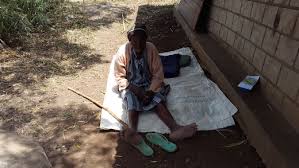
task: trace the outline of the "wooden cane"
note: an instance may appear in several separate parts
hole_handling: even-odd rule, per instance
[[[110,110],[94,100],[90,97],[83,94],[69,87],[68,90],[69,90],[84,98],[88,100],[94,104],[98,107],[103,109],[105,110],[120,123],[126,128],[130,127],[128,125],[128,124],[123,121],[117,116],[116,117],[115,113]]]

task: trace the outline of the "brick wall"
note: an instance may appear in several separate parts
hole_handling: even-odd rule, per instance
[[[273,107],[281,111],[287,120],[299,131],[299,55],[298,51],[299,47],[299,0],[213,0],[211,10],[208,28],[210,34],[218,40],[232,52],[233,56],[244,68],[250,74],[257,74],[261,76],[261,84],[263,92]]]

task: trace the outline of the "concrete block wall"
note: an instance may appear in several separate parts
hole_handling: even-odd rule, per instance
[[[233,56],[249,74],[257,74],[261,76],[261,85],[264,95],[268,100],[272,106],[280,111],[294,128],[299,131],[299,0],[212,0],[211,12],[209,18],[208,29],[210,34],[224,45],[232,52]]]

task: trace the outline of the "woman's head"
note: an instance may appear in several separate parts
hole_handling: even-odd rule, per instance
[[[145,48],[146,46],[147,35],[146,26],[143,24],[135,24],[134,28],[128,32],[127,36],[129,41],[130,41],[134,49],[137,54],[141,54]]]

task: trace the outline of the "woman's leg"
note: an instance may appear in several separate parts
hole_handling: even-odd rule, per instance
[[[169,137],[173,140],[181,140],[192,136],[196,133],[197,129],[197,125],[194,123],[184,126],[177,124],[173,117],[167,108],[165,104],[161,103],[159,103],[156,108],[155,111],[158,116],[168,127],[171,131],[171,133]]]

